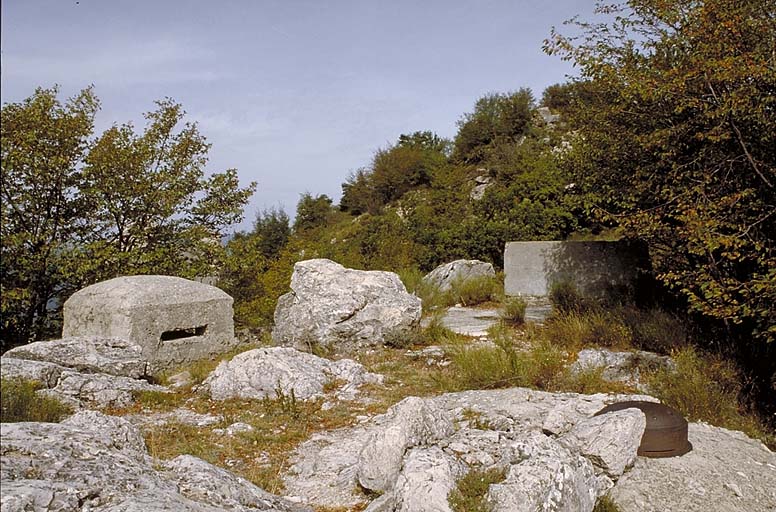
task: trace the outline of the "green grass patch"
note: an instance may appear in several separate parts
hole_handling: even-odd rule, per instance
[[[450,291],[448,293],[448,305],[457,304],[459,303],[464,306],[471,306],[487,302],[500,302],[504,294],[503,289],[503,279],[498,276],[477,276],[466,279],[457,279],[452,282]]]
[[[689,345],[672,355],[676,365],[676,371],[666,370],[659,370],[650,374],[647,379],[651,393],[664,403],[681,411],[688,421],[703,421],[714,425],[744,432],[751,437],[760,439],[772,448],[776,447],[776,434],[767,430],[756,416],[741,406],[739,401],[743,390],[743,380],[739,371],[733,363],[715,355],[705,354]]]
[[[617,505],[607,494],[598,499],[592,512],[621,512],[621,509]]]
[[[32,421],[37,422],[58,422],[73,413],[70,407],[53,398],[41,395],[36,392],[42,388],[41,384],[35,381],[19,379],[8,379],[2,378],[0,382],[0,403],[1,410],[0,419],[3,423]]]
[[[505,322],[512,325],[523,325],[525,322],[525,316],[527,304],[521,297],[512,297],[504,300],[503,305],[503,310],[500,318]]]
[[[617,315],[601,310],[589,310],[584,312],[570,311],[554,314],[546,321],[542,336],[555,345],[563,347],[577,349],[588,346],[600,346],[612,348],[628,348],[632,346],[632,332],[628,325]]]
[[[472,470],[457,482],[457,487],[451,491],[448,497],[448,501],[454,512],[492,512],[492,507],[486,500],[487,495],[490,485],[502,482],[506,476],[506,470],[502,468],[494,468],[487,470]]]

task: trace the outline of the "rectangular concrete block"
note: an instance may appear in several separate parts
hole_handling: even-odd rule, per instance
[[[96,336],[119,338],[134,342],[142,348],[142,358],[149,363],[151,373],[154,374],[232,350],[238,343],[234,335],[232,297],[213,286],[176,277],[140,275],[116,278],[89,286],[73,294],[64,304],[64,316],[63,337]]]
[[[547,296],[554,282],[568,281],[575,284],[580,291],[591,296],[600,297],[614,290],[634,290],[645,269],[649,269],[649,260],[646,248],[640,244],[616,241],[589,241],[584,242],[568,241],[530,241],[526,242],[510,242],[506,244],[504,257],[505,293],[510,296]]]

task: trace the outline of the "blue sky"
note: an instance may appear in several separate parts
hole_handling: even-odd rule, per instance
[[[530,87],[538,98],[545,87],[574,72],[570,64],[542,53],[541,46],[551,29],[576,14],[591,18],[593,0],[521,1],[491,0],[469,1],[338,1],[288,1],[2,0],[2,103],[19,101],[32,94],[36,86],[60,85],[63,99],[92,83],[103,106],[96,123],[99,132],[114,123],[130,121],[142,127],[142,113],[154,109],[154,100],[169,96],[181,103],[211,144],[209,171],[237,168],[242,182],[257,181],[259,186],[246,212],[246,229],[259,209],[281,205],[292,215],[300,192],[325,193],[338,201],[341,184],[350,172],[368,164],[375,150],[395,141],[400,134],[427,129],[449,138],[456,133],[456,122],[483,94]]]

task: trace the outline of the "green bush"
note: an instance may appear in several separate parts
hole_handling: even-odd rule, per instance
[[[31,421],[40,422],[58,422],[73,413],[71,408],[55,399],[41,395],[35,392],[41,389],[41,385],[34,381],[3,378],[0,382],[1,419],[2,423]]]
[[[676,365],[676,370],[665,369],[657,371],[648,376],[647,382],[651,393],[664,403],[681,411],[688,421],[702,421],[734,430],[740,430],[753,437],[761,439],[772,447],[776,444],[776,435],[767,432],[758,421],[756,417],[741,410],[739,404],[739,398],[743,388],[741,375],[733,363],[718,356],[702,353],[690,345],[672,355]]]
[[[615,314],[599,311],[589,311],[585,312],[567,311],[567,312],[554,315],[546,321],[543,337],[558,346],[570,348],[579,348],[587,346],[597,346],[626,348],[630,346],[632,336],[629,327]]]
[[[591,299],[582,294],[575,284],[567,280],[563,280],[552,283],[549,292],[549,298],[555,310],[560,313],[583,313],[595,308],[595,302]]]
[[[448,292],[449,296],[449,304],[454,304],[459,303],[465,306],[470,306],[486,302],[495,301],[499,301],[503,294],[503,283],[498,277],[486,276],[479,276],[466,279],[456,279],[451,284],[451,290]]]
[[[666,354],[681,348],[687,344],[687,331],[683,323],[676,317],[660,309],[656,308],[644,311],[631,307],[625,309],[623,316],[625,322],[631,330],[633,345],[641,349]]]
[[[521,325],[525,323],[525,316],[527,304],[522,298],[516,297],[512,298],[509,298],[504,301],[502,314],[501,315],[502,320],[513,325]]]

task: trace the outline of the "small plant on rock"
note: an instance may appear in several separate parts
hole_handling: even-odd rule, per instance
[[[506,470],[502,468],[493,468],[488,470],[480,469],[473,469],[458,481],[456,488],[449,493],[448,501],[454,512],[491,512],[492,507],[486,500],[487,495],[490,485],[502,482],[506,476]]]
[[[508,324],[517,325],[523,325],[525,322],[525,316],[527,304],[521,297],[513,297],[505,300],[503,306],[503,311],[501,315],[501,319]]]

